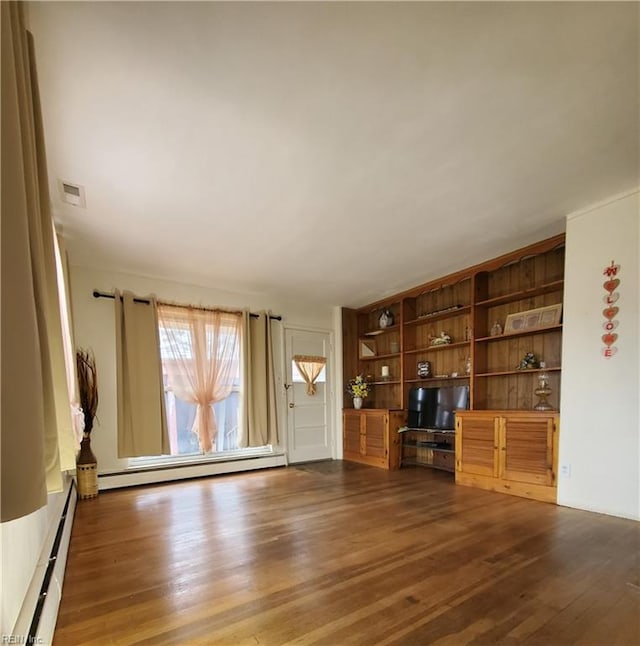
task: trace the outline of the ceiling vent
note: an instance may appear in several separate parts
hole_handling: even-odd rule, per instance
[[[85,208],[86,206],[85,191],[84,187],[67,181],[59,180],[59,185],[63,201],[74,206]]]

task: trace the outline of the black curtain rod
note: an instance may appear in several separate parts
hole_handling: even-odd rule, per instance
[[[115,294],[101,292],[97,290],[94,290],[93,293],[94,298],[104,298],[115,299]],[[139,303],[144,303],[148,304],[150,301],[146,299],[134,298],[134,302]],[[272,320],[276,320],[281,321],[283,317],[275,315],[271,315],[268,317]],[[260,316],[254,313],[250,313],[251,318],[257,318]],[[203,309],[214,309],[212,308],[200,308]]]

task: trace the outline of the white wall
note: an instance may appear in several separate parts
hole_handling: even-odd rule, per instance
[[[116,390],[114,305],[112,300],[93,298],[93,289],[112,293],[114,289],[129,290],[138,295],[155,294],[160,300],[214,307],[244,308],[249,307],[253,311],[269,308],[274,314],[283,316],[283,326],[299,326],[334,331],[335,320],[333,308],[328,306],[271,296],[267,294],[239,294],[220,289],[206,288],[149,278],[72,266],[70,272],[76,347],[92,348],[95,354],[98,373],[100,401],[97,416],[97,423],[92,434],[92,447],[98,460],[99,473],[113,473],[127,468],[128,460],[117,458],[116,437],[117,414],[116,403]],[[280,434],[283,446],[286,436],[285,389],[280,387]],[[338,365],[337,357],[341,356],[342,346],[335,342],[333,365]],[[282,359],[282,338],[277,334],[273,341],[278,344],[276,355]],[[338,435],[342,430],[334,422],[334,445],[338,444]],[[279,367],[280,383],[284,383],[284,372],[282,363]]]
[[[640,519],[639,399],[640,331],[639,314],[640,194],[636,192],[584,212],[568,216],[565,283],[561,412],[558,495],[558,504],[630,518]],[[620,266],[618,327],[617,354],[607,360],[602,354],[604,277],[603,272],[613,259]],[[563,464],[571,471],[563,475]]]

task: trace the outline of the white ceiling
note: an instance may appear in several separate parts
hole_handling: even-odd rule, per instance
[[[639,3],[78,3],[42,2],[29,6],[36,45],[54,212],[69,242],[71,263],[250,293],[259,291],[355,307],[564,230],[564,215],[637,186],[639,127],[638,82]],[[59,178],[86,186],[86,210],[62,204],[56,182]]]

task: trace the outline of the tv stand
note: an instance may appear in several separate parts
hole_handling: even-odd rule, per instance
[[[455,473],[455,430],[447,430],[416,428],[406,428],[401,432],[400,455],[400,467],[419,466]]]

